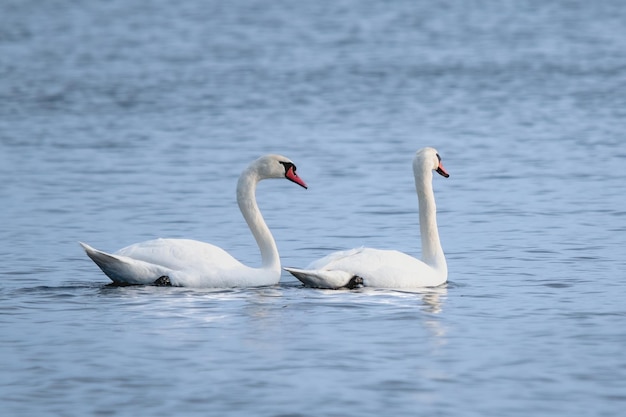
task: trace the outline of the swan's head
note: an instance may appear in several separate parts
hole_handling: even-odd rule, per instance
[[[296,173],[297,168],[291,160],[281,155],[272,154],[261,157],[252,163],[251,167],[255,170],[259,178],[259,179],[280,178],[285,178],[299,185],[304,188],[308,188],[306,184]]]
[[[418,150],[414,159],[414,170],[423,169],[434,170],[445,178],[449,177],[448,173],[442,165],[441,158],[439,154],[436,149],[428,147]]]

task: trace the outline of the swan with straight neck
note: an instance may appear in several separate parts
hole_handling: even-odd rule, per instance
[[[428,147],[418,150],[413,160],[413,169],[419,208],[420,230],[422,246],[422,258],[418,259],[402,252],[394,250],[384,250],[369,248],[359,248],[332,253],[312,263],[304,269],[286,267],[285,269],[301,281],[305,286],[330,289],[345,288],[353,288],[359,286],[386,288],[407,288],[434,287],[444,284],[447,280],[448,272],[446,260],[441,246],[436,219],[436,207],[432,183],[434,171],[447,178],[449,175],[442,165],[440,156],[434,148]]]

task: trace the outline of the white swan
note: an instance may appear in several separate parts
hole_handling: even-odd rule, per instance
[[[306,269],[284,268],[309,287],[336,289],[344,287],[353,288],[358,285],[371,287],[392,288],[427,287],[438,286],[447,281],[447,263],[440,242],[436,220],[436,209],[432,185],[433,169],[446,178],[450,176],[443,167],[438,152],[432,148],[424,148],[416,152],[413,163],[416,190],[418,195],[420,227],[422,246],[422,261],[403,253],[392,250],[383,250],[368,248],[361,248],[331,253],[325,257],[311,263]]]
[[[265,155],[251,163],[240,175],[237,186],[237,203],[261,251],[262,265],[259,269],[243,265],[224,250],[208,243],[184,239],[159,239],[142,242],[123,248],[112,255],[95,249],[81,242],[87,254],[111,280],[118,284],[150,284],[195,287],[208,287],[221,288],[276,285],[279,281],[281,273],[280,259],[275,241],[260,212],[255,197],[256,186],[260,180],[271,178],[285,178],[305,188],[306,184],[296,173],[296,166],[288,158],[278,155]]]

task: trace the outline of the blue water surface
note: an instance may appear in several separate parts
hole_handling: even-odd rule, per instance
[[[625,299],[626,163],[626,11],[621,1],[433,2],[397,1],[136,1],[3,0],[0,23],[0,408],[6,416],[383,416],[556,416],[617,416],[626,408],[626,309]],[[148,287],[115,287],[82,252],[78,240],[108,251],[155,237],[184,237],[216,243],[250,266],[260,266],[260,253],[236,206],[234,190],[239,173],[253,158],[274,151],[293,159],[309,190],[281,181],[261,182],[256,196],[286,266],[302,266],[334,250],[363,246],[396,249],[419,256],[419,226],[411,166],[412,153],[424,146],[436,146],[451,177],[434,179],[439,228],[449,267],[449,283],[441,288],[406,291],[367,289],[329,291],[304,288],[285,272],[278,287],[212,290]]]

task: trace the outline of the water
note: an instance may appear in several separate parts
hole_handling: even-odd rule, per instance
[[[623,133],[626,127],[626,12],[620,1],[438,2],[297,2],[129,1],[91,2],[3,0],[0,18],[0,224],[0,405],[5,416],[263,415],[280,416],[434,415],[439,416],[528,415],[615,416],[626,407],[626,294],[624,250],[626,177]],[[419,253],[418,220],[410,165],[413,152],[423,146],[437,146],[451,178],[434,178],[440,231],[449,266],[449,283],[442,288],[411,292],[379,290],[329,291],[306,289],[286,273],[278,287],[240,290],[193,290],[181,288],[113,287],[76,244],[81,240],[108,251],[154,237],[185,237],[218,243],[247,264],[260,265],[260,255],[236,207],[234,189],[240,170],[260,154],[279,151],[295,161],[309,191],[283,181],[265,181],[258,189],[259,204],[275,236],[284,265],[301,266],[333,250],[364,245]]]

